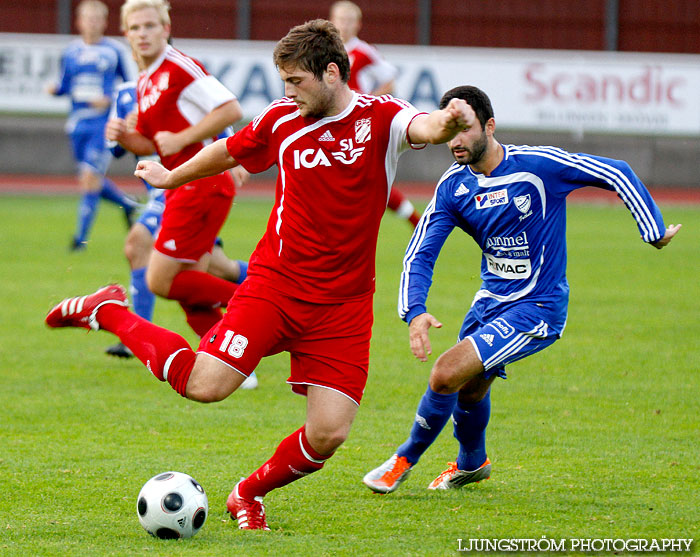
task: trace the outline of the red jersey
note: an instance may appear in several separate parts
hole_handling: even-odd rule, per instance
[[[250,259],[249,275],[292,297],[316,303],[332,303],[348,301],[374,292],[376,245],[380,223],[396,171],[399,155],[410,146],[407,135],[408,125],[419,112],[408,103],[388,96],[378,97],[354,94],[351,102],[340,114],[320,119],[302,117],[293,101],[287,98],[275,102],[243,129],[226,140],[229,153],[251,173],[262,172],[276,163],[279,169],[274,206],[265,232]]]
[[[345,44],[351,67],[351,74],[347,84],[355,91],[362,93],[370,93],[379,86],[393,80],[396,76],[397,70],[382,57],[375,47],[356,37]]]
[[[197,123],[218,106],[235,99],[235,95],[206,71],[200,62],[167,45],[162,55],[148,68],[140,74],[137,85],[137,96],[139,112],[136,130],[144,136],[152,140],[158,131],[168,131],[176,133]],[[209,140],[189,145],[174,155],[164,156],[159,153],[163,166],[168,169],[173,169],[191,158],[206,145],[217,138],[213,137]]]

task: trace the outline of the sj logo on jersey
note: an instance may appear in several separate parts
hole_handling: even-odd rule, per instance
[[[475,196],[476,209],[479,210],[502,205],[508,204],[508,191],[504,189],[484,194],[479,194]]]

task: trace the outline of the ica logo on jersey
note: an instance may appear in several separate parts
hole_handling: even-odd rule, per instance
[[[324,153],[322,149],[317,149],[317,150],[309,148],[304,150],[294,150],[294,168],[298,169],[302,167],[307,168],[313,168],[319,165],[326,166],[331,166],[330,162]]]
[[[340,147],[340,151],[332,151],[330,154],[334,159],[343,164],[348,165],[354,164],[365,151],[365,146],[358,146],[358,144],[366,143],[371,140],[371,118],[360,119],[355,122],[355,137],[342,139],[338,143]],[[295,169],[306,168],[314,168],[318,166],[331,166],[330,160],[321,148],[316,149],[311,148],[302,150],[294,150],[293,154],[294,166]],[[319,137],[318,141],[331,142],[336,141],[330,131],[327,130]]]

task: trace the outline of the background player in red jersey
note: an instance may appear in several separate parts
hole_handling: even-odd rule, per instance
[[[362,93],[366,93],[378,96],[392,93],[397,70],[382,57],[375,47],[357,37],[361,27],[362,15],[361,9],[353,2],[346,0],[340,0],[332,5],[330,11],[330,20],[337,28],[348,54],[351,68],[351,72],[348,84],[352,90]],[[421,215],[416,210],[411,201],[406,198],[401,191],[393,187],[390,193],[387,206],[393,211],[416,227]]]
[[[204,69],[200,63],[168,45],[170,30],[169,4],[164,0],[128,0],[121,8],[122,27],[133,51],[146,69],[140,74],[137,85],[138,117],[135,129],[130,129],[123,119],[113,119],[108,123],[106,136],[137,155],[146,155],[157,151],[165,167],[173,168],[190,158],[226,128],[240,119],[242,113],[236,97]],[[203,336],[221,317],[221,308],[225,306],[238,285],[206,273],[212,247],[219,231],[227,218],[235,192],[235,185],[229,172],[192,182],[182,189],[168,193],[160,231],[149,260],[146,278],[150,290],[161,297],[177,300],[185,312],[189,324],[199,336]]]
[[[475,121],[475,114],[462,99],[454,99],[443,109],[427,114],[398,99],[357,95],[348,86],[349,60],[335,27],[326,20],[315,20],[293,28],[275,47],[274,60],[284,84],[286,97],[269,105],[257,118],[232,137],[207,146],[188,161],[170,171],[151,160],[138,163],[136,175],[155,186],[171,189],[242,164],[252,173],[278,165],[275,203],[264,235],[250,259],[247,278],[234,295],[222,320],[203,338],[196,354],[181,336],[149,323],[127,310],[124,288],[113,284],[91,295],[66,299],[50,311],[45,321],[51,327],[78,327],[107,330],[117,335],[159,380],[168,381],[179,394],[201,402],[221,401],[232,394],[265,356],[284,351],[291,353],[291,390],[307,397],[306,423],[282,441],[268,462],[235,486],[227,501],[227,508],[242,529],[268,529],[262,496],[321,468],[348,436],[367,381],[378,230],[400,154],[417,144],[446,142]]]

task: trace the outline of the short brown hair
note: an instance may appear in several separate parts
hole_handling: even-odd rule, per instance
[[[316,79],[321,79],[329,64],[334,63],[338,66],[342,81],[347,82],[350,76],[350,63],[343,43],[335,26],[327,20],[321,19],[316,19],[294,27],[277,44],[273,53],[273,61],[278,68],[294,67],[312,73]]]

